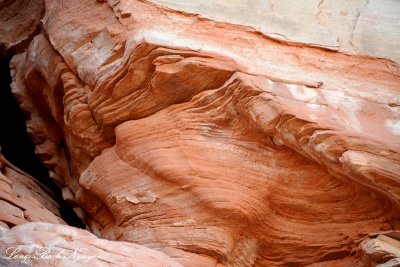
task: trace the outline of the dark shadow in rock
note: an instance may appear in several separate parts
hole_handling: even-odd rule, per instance
[[[61,191],[51,180],[48,174],[48,170],[43,166],[38,158],[34,153],[35,147],[26,131],[25,120],[23,115],[18,106],[17,102],[12,93],[10,86],[11,80],[9,64],[12,57],[0,57],[0,145],[2,153],[6,159],[19,168],[31,175],[37,180],[48,188],[56,195],[57,201],[60,205],[60,209],[62,217],[69,225],[81,228],[86,228],[83,223],[71,208],[63,200],[61,196]]]

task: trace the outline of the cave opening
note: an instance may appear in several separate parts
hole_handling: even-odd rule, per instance
[[[17,101],[13,95],[10,88],[11,78],[9,64],[12,56],[1,56],[0,60],[0,142],[1,152],[7,160],[19,168],[32,176],[39,182],[48,188],[53,192],[60,207],[61,218],[69,225],[81,228],[85,228],[85,224],[81,220],[75,213],[72,208],[65,203],[61,195],[61,191],[49,177],[48,170],[44,167],[35,153],[35,147],[26,130],[25,120],[24,116],[20,110]]]

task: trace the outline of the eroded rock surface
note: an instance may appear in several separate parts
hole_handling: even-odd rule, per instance
[[[379,3],[360,1],[339,4],[341,12],[327,1],[306,1],[314,18],[292,16],[287,3],[271,1],[242,2],[221,0],[216,6],[226,8],[226,13],[215,11],[219,18],[209,14],[211,0],[198,5],[188,2],[184,6],[168,1],[118,1],[70,0],[66,1],[46,1],[42,33],[34,38],[25,52],[15,56],[12,61],[13,91],[28,118],[27,127],[36,145],[36,151],[50,171],[51,177],[63,190],[63,196],[79,213],[94,233],[104,238],[138,243],[163,252],[187,266],[360,266],[366,263],[360,243],[372,233],[399,229],[400,174],[400,71],[396,49],[391,49],[399,37],[394,3],[390,13],[373,5],[390,5],[391,1]],[[250,19],[278,29],[276,34],[287,34],[289,39],[284,41],[243,20],[247,16],[235,17],[238,8],[261,11]],[[379,39],[370,39],[387,30],[379,25],[367,32],[360,30],[372,16],[382,15],[390,33]],[[297,31],[291,27],[293,20],[303,20]],[[286,14],[288,23],[273,14]],[[273,13],[264,15],[263,5]],[[168,4],[176,10],[152,3]],[[336,36],[326,30],[335,29]]]
[[[183,266],[163,253],[136,244],[125,242],[118,242],[101,239],[86,231],[65,225],[35,222],[17,226],[9,230],[0,228],[0,249],[6,260],[15,264],[21,264],[27,266],[124,266],[140,267],[142,266],[157,267],[163,266],[168,267],[181,267]],[[29,232],[29,238],[26,237]]]
[[[0,153],[0,226],[6,228],[31,222],[47,222],[61,224],[65,224],[60,215],[59,207],[52,192],[38,182],[32,177],[10,163]]]
[[[383,267],[398,266],[400,263],[400,233],[397,231],[390,231],[388,232],[383,232],[379,234],[371,235],[371,240],[369,237],[361,243],[362,252],[362,256],[363,262],[365,266],[378,266]]]
[[[39,22],[44,11],[44,2],[41,0],[1,0],[0,5],[0,56],[15,54],[20,52],[25,49],[34,36],[40,31]]]

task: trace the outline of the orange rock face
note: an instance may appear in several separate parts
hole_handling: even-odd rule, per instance
[[[133,242],[163,252],[186,266],[352,266],[375,265],[389,260],[396,261],[397,254],[375,258],[369,234],[400,229],[400,67],[397,54],[374,49],[376,40],[361,43],[366,21],[378,11],[376,0],[351,10],[345,29],[337,31],[339,44],[322,34],[313,43],[312,34],[300,39],[301,33],[289,31],[294,40],[276,40],[262,29],[257,30],[252,20],[240,25],[206,14],[193,15],[152,3],[169,1],[118,1],[70,0],[66,1],[46,1],[42,32],[33,39],[26,51],[15,56],[12,61],[13,90],[23,111],[30,116],[26,126],[36,145],[36,151],[49,170],[52,178],[63,190],[63,196],[72,205],[82,210],[80,214],[93,233],[106,239]],[[381,16],[393,30],[381,43],[389,49],[397,39],[394,14],[382,12]],[[204,5],[190,10],[204,13]],[[382,31],[379,25],[373,31]]]

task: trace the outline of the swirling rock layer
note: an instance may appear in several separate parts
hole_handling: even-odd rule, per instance
[[[373,42],[359,50],[360,30],[374,13],[373,2],[362,7],[360,0],[351,7],[351,17],[338,32],[340,44],[334,50],[322,34],[317,41],[307,32],[304,40],[297,31],[292,40],[276,40],[251,24],[237,25],[203,14],[188,14],[144,1],[113,1],[71,0],[67,1],[46,1],[42,32],[33,39],[26,52],[16,55],[12,61],[13,91],[28,119],[27,125],[41,158],[56,183],[63,188],[64,198],[80,210],[80,215],[94,233],[105,238],[133,242],[162,251],[187,266],[362,266],[365,262],[359,245],[368,234],[399,229],[400,117],[400,70],[396,53],[382,54]],[[398,36],[394,29],[382,42],[389,48]],[[393,14],[382,12],[381,16],[394,26]],[[322,12],[317,20],[324,25]]]
[[[204,253],[229,266],[250,266],[301,265],[343,258],[346,263],[357,254],[356,244],[368,233],[396,227],[399,215],[397,204],[376,191],[351,181],[346,177],[334,176],[324,167],[309,160],[267,135],[262,127],[267,127],[267,114],[258,113],[258,121],[252,116],[263,101],[274,102],[263,95],[263,91],[251,84],[251,77],[234,75],[223,87],[196,95],[190,102],[169,107],[148,118],[124,123],[116,128],[116,145],[96,158],[81,176],[80,183],[83,189],[78,195],[85,210],[92,212],[94,218],[101,218],[96,225],[101,233],[109,238],[134,241],[163,249],[171,247],[194,253]],[[87,201],[93,193],[99,201],[93,203]],[[282,124],[296,124],[296,118],[292,118]],[[112,187],[104,187],[103,184],[116,184]]]

